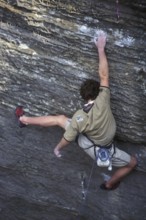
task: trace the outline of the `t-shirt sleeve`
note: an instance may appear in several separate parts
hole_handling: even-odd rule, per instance
[[[75,140],[77,135],[78,135],[79,131],[78,133],[78,128],[77,124],[74,119],[73,117],[72,120],[70,124],[67,128],[67,129],[64,134],[64,138],[68,141],[70,142]]]
[[[78,135],[78,131],[71,126],[71,124],[70,124],[64,134],[64,138],[68,141],[70,142],[75,140],[77,135]]]

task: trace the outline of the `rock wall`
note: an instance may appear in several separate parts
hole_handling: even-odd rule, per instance
[[[146,129],[144,120],[146,116],[146,108],[145,71],[145,27],[146,23],[144,11],[145,7],[144,3],[121,3],[102,1],[72,1],[39,1],[35,0],[31,1],[11,1],[7,2],[2,0],[0,4],[1,9],[1,93],[6,94],[2,98],[2,107],[6,108],[14,109],[17,103],[23,104],[31,114],[65,113],[71,116],[81,105],[78,89],[82,81],[87,78],[97,78],[97,74],[98,66],[96,49],[93,42],[93,38],[100,29],[104,30],[108,35],[107,52],[108,58],[110,65],[110,71],[112,98],[112,108],[117,121],[118,130],[116,135],[121,139],[127,141],[141,143],[145,143],[146,139],[145,133]]]
[[[0,134],[1,145],[0,150],[0,214],[2,220],[16,220],[20,219],[27,220],[63,220],[82,219],[95,220],[99,219],[108,220],[146,220],[145,175],[145,161],[146,155],[145,151],[146,131],[145,119],[146,115],[146,63],[145,59],[146,55],[145,46],[146,6],[144,1],[92,1],[82,0],[78,1],[70,0],[34,0],[30,1],[18,0],[0,0],[0,68],[0,89],[1,105],[0,117],[1,121]],[[59,161],[53,154],[53,148],[62,136],[63,131],[58,128],[49,128],[28,127],[21,130],[17,125],[14,115],[15,107],[19,104],[24,106],[27,115],[66,114],[70,117],[82,104],[78,90],[82,81],[88,78],[96,79],[98,75],[98,58],[93,39],[100,29],[107,33],[108,40],[106,50],[110,68],[110,86],[112,95],[111,99],[113,112],[117,122],[117,132],[116,137],[121,148],[133,154],[137,153],[140,157],[140,172],[135,171],[123,181],[118,189],[113,192],[102,192],[99,188],[104,176],[112,174],[95,166],[91,176],[92,160],[73,143],[64,152],[63,158]],[[85,187],[88,192],[86,200],[83,199],[83,179]]]

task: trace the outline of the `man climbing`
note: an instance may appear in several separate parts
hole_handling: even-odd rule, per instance
[[[71,119],[63,115],[53,116],[28,117],[23,114],[23,110],[21,107],[17,107],[16,114],[19,119],[20,126],[27,125],[32,124],[30,125],[49,126],[53,126],[57,125],[63,128],[65,132],[62,138],[55,148],[54,152],[57,157],[61,157],[60,150],[69,144],[69,143],[73,141],[78,137],[78,143],[81,148],[94,159],[96,158],[96,153],[100,149],[104,148],[109,150],[111,158],[111,162],[113,166],[119,167],[109,180],[100,185],[101,189],[107,190],[111,190],[116,188],[119,184],[122,179],[134,169],[137,164],[136,158],[119,149],[113,144],[113,140],[116,132],[116,125],[115,120],[110,107],[110,98],[109,79],[109,75],[108,64],[105,52],[106,38],[106,34],[103,32],[99,32],[97,39],[95,39],[95,44],[97,48],[99,57],[99,76],[100,82],[90,79],[85,81],[81,86],[80,93],[82,97],[86,103],[83,108],[79,110],[75,113]]]

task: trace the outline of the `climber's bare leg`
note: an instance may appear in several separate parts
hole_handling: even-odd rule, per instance
[[[115,184],[119,182],[134,169],[137,164],[137,162],[136,158],[132,156],[131,159],[130,163],[127,165],[123,167],[118,169],[113,175],[106,183],[106,187],[108,188],[112,188]]]
[[[53,126],[57,126],[55,125],[62,127],[64,130],[66,125],[66,124],[69,118],[67,118],[67,117],[63,115],[53,116],[52,115],[46,116],[30,117],[28,117],[24,115],[22,116],[21,116],[19,120],[24,124],[27,125],[36,125],[46,127]]]

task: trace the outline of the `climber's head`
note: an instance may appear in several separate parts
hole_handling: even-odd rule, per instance
[[[80,90],[80,94],[84,101],[94,100],[98,95],[99,94],[99,90],[100,84],[99,82],[92,79],[88,79],[82,83]]]

